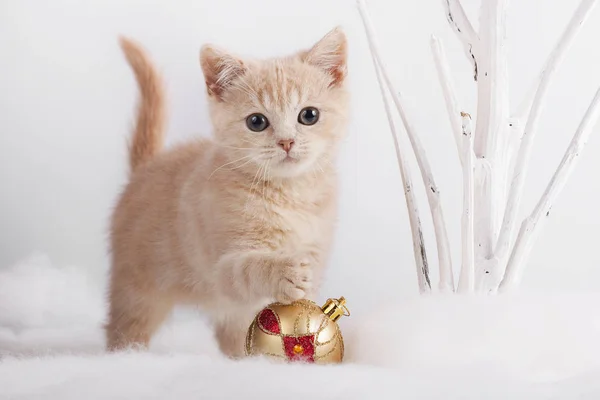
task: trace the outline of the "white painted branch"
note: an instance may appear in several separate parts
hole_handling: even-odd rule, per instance
[[[474,177],[473,173],[475,156],[473,149],[473,140],[470,115],[466,113],[461,113],[462,121],[462,157],[464,161],[463,166],[463,204],[462,227],[462,263],[457,292],[462,293],[473,292],[475,288],[475,265],[474,242]]]
[[[406,163],[406,158],[399,144],[397,130],[394,122],[391,108],[385,90],[385,86],[381,75],[380,68],[374,57],[373,60],[381,95],[384,105],[390,129],[393,139],[396,156],[404,188],[404,192],[408,211],[413,243],[413,249],[417,270],[417,276],[420,294],[431,292],[431,286],[428,263],[418,208],[412,189],[412,180],[409,167]]]
[[[463,45],[466,57],[472,66],[474,79],[475,81],[477,80],[478,70],[476,58],[476,53],[479,41],[477,33],[476,33],[463,8],[460,0],[441,0],[444,6],[446,17],[450,25]]]
[[[429,275],[429,269],[426,251],[418,209],[412,189],[412,180],[409,168],[405,161],[405,157],[399,144],[397,130],[394,122],[391,108],[385,90],[385,86],[380,68],[375,57],[372,57],[381,94],[394,143],[398,165],[403,183],[406,202],[408,211],[413,243],[413,249],[417,270],[417,276],[420,293],[427,293],[431,291],[431,285]],[[370,40],[368,45],[372,46]]]
[[[450,123],[454,136],[460,161],[464,164],[462,145],[461,113],[453,83],[450,77],[450,71],[448,62],[442,44],[438,38],[432,35],[431,40],[431,47],[440,83],[444,97]]]
[[[394,88],[380,53],[376,38],[375,32],[368,14],[364,0],[357,0],[358,6],[369,44],[372,57],[380,69],[383,80],[388,88],[403,123],[413,149],[421,174],[426,190],[428,200],[433,221],[437,247],[440,276],[440,289],[445,291],[454,289],[451,258],[447,233],[446,226],[440,201],[440,193],[435,182],[427,157],[418,137],[414,132],[414,129],[410,123],[403,106],[399,92]]]
[[[478,54],[479,77],[478,84],[478,110],[475,143],[475,152],[477,156],[495,160],[496,153],[499,149],[497,144],[502,132],[503,124],[509,116],[508,93],[508,81],[505,43],[505,20],[507,5],[507,0],[487,0],[481,2],[480,25],[480,44],[481,50]]]
[[[447,20],[459,37],[464,38],[465,43],[472,43],[476,42],[478,38],[476,33],[462,6],[460,0],[442,0],[445,10]]]
[[[482,277],[483,269],[490,265],[487,260],[491,259],[503,211],[506,182],[502,173],[505,163],[505,140],[508,129],[507,120],[509,116],[508,85],[505,38],[507,0],[487,0],[481,2],[480,13],[479,45],[476,56],[478,69],[477,90],[477,117],[473,141],[474,152],[476,156],[474,174],[474,208],[475,221],[474,225],[476,277]],[[476,279],[476,289],[487,289],[479,286],[485,284],[488,280]]]
[[[563,59],[566,52],[598,0],[582,0],[550,56],[541,77],[530,111],[517,157],[500,232],[494,251],[495,256],[502,261],[507,258],[510,246],[516,225],[516,216],[521,200],[526,175],[526,171],[534,138],[536,133],[540,115],[544,104],[551,79]]]
[[[536,238],[539,234],[542,219],[548,216],[551,208],[577,164],[579,157],[585,146],[588,138],[600,115],[600,88],[587,110],[576,132],[557,169],[531,215],[523,221],[506,269],[506,273],[500,286],[501,292],[515,287],[520,282],[523,269],[527,261]]]

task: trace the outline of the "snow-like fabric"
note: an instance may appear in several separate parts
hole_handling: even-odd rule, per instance
[[[346,339],[347,360],[342,366],[286,365],[263,359],[232,361],[220,356],[210,329],[199,312],[180,309],[158,334],[147,353],[104,354],[102,326],[105,314],[104,285],[80,268],[57,268],[45,256],[35,256],[10,268],[0,270],[0,399],[179,399],[411,399],[528,399],[600,399],[600,293],[542,293],[492,297],[438,296],[408,298],[376,314],[353,316],[344,320],[342,326]]]

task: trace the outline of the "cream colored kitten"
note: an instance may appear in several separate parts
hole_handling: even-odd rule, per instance
[[[161,81],[145,53],[135,44],[125,39],[121,41],[124,52],[136,75],[141,94],[138,119],[130,151],[131,176],[112,217],[111,241],[112,259],[109,320],[106,327],[108,349],[115,350],[131,346],[145,346],[176,304],[196,304],[212,317],[221,351],[231,356],[242,356],[245,332],[256,312],[270,301],[290,302],[305,297],[314,297],[330,250],[336,214],[336,186],[335,157],[346,129],[348,97],[344,84],[346,73],[346,40],[342,30],[334,29],[310,49],[288,57],[264,60],[243,60],[210,46],[202,47],[200,61],[207,87],[214,137],[163,150],[164,101]]]

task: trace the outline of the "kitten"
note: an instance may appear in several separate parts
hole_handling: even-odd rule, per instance
[[[163,151],[164,97],[161,79],[141,47],[126,39],[121,40],[122,49],[137,78],[141,96],[138,117],[130,149],[131,178],[120,198],[112,216],[111,235],[112,261],[109,294],[109,318],[106,328],[108,350],[115,350],[131,347],[147,347],[152,336],[177,304],[196,304],[211,317],[221,351],[232,357],[242,356],[246,330],[257,311],[271,301],[289,302],[315,296],[330,251],[336,214],[336,183],[335,158],[346,130],[348,95],[345,88],[347,45],[344,33],[336,27],[310,49],[287,57],[263,60],[242,59],[208,45],[201,49],[200,62],[205,78],[214,136]]]

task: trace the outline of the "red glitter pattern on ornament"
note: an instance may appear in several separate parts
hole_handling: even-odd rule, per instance
[[[305,336],[299,336],[295,337],[289,336],[283,337],[284,346],[286,355],[290,361],[302,361],[312,363],[314,362],[314,335],[309,335]],[[296,353],[293,348],[298,345],[304,350],[300,353]]]
[[[267,333],[272,334],[280,334],[280,329],[279,322],[277,317],[273,311],[269,309],[265,309],[261,311],[261,312],[258,318],[259,325],[261,329]]]

